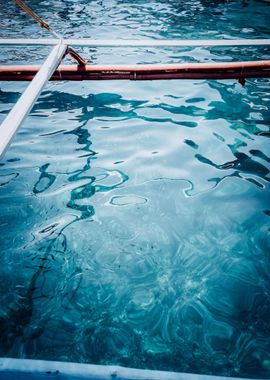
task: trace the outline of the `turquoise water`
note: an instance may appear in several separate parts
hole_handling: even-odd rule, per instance
[[[270,374],[269,171],[270,79],[251,79],[243,87],[235,81],[75,82],[49,83],[0,164],[0,356],[122,365],[132,367],[210,374],[269,378]],[[269,38],[269,3],[256,1],[155,1],[134,3],[126,1],[71,1],[31,1],[32,7],[59,31],[69,37],[120,38]],[[137,62],[216,61],[270,57],[269,49],[245,47],[242,51],[236,48],[218,49],[195,48],[191,49],[104,49],[83,49],[82,54],[94,62]],[[2,37],[48,36],[12,5],[6,8],[1,4]],[[1,83],[0,88],[0,122],[4,118],[28,83]],[[1,62],[40,62],[48,50],[22,49],[4,48],[1,54]]]

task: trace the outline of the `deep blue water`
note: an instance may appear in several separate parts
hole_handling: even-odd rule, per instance
[[[251,79],[243,87],[235,81],[75,82],[49,83],[0,164],[0,356],[123,365],[131,367],[248,377],[270,378],[270,288],[269,193],[270,79]],[[262,1],[119,1],[63,1],[31,1],[31,6],[59,32],[68,37],[122,38],[270,38],[270,4]],[[93,62],[112,63],[206,61],[270,58],[269,48],[240,48],[144,49],[81,49],[83,55]],[[0,2],[1,37],[44,37],[49,36],[10,2]],[[49,49],[20,48],[1,48],[1,63],[40,63]],[[0,87],[0,122],[4,118],[28,83],[1,82]]]

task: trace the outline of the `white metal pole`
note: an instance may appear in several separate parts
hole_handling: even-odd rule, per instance
[[[45,61],[36,75],[22,95],[3,122],[0,127],[0,159],[3,156],[12,139],[28,114],[36,101],[47,82],[50,78],[60,63],[67,49],[67,46],[61,42],[55,46]]]
[[[162,39],[164,40],[147,39],[143,40],[139,39],[135,40],[122,39],[114,40],[98,40],[87,38],[80,39],[64,39],[63,43],[70,46],[106,47],[191,47],[202,46],[209,47],[211,46],[216,47],[223,46],[221,47],[240,46],[270,46],[270,39],[228,39],[196,40]],[[0,45],[27,45],[29,46],[54,45],[59,41],[55,39],[0,39]]]
[[[115,40],[103,40],[81,39],[68,39],[64,42],[71,46],[77,46],[100,47],[189,47],[206,46],[204,47],[213,46],[247,46],[270,45],[270,39],[258,39],[224,40],[186,40],[172,39],[156,40],[152,39],[140,40],[127,40],[123,39]]]

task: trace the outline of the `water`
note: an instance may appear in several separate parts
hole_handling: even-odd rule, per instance
[[[235,81],[80,82],[49,83],[0,165],[0,229],[1,233],[0,280],[0,356],[123,365],[133,367],[210,374],[269,378],[270,374],[269,180],[270,79],[252,79],[243,87]],[[110,1],[70,1],[32,1],[31,6],[60,32],[70,37],[119,38],[269,38],[269,6],[266,2],[164,1],[138,2]],[[83,49],[83,55],[94,62],[174,62],[178,60],[209,61],[249,59],[259,56],[270,59],[269,49],[247,47],[243,49],[128,49]],[[12,4],[0,3],[2,36],[19,37],[47,36]],[[4,48],[1,55],[2,62],[41,62],[48,50],[22,49]],[[27,83],[1,83],[0,121],[4,118],[25,87]]]

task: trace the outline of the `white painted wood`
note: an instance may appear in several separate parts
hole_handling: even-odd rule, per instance
[[[181,373],[162,371],[127,368],[116,366],[95,365],[64,362],[60,362],[37,360],[18,359],[4,358],[0,358],[0,376],[1,380],[47,380],[51,379],[64,380],[146,380],[242,380],[244,379],[236,378],[204,375]]]
[[[140,40],[142,39],[134,40],[121,39],[117,40],[98,40],[85,38],[83,39],[67,39],[63,40],[63,43],[70,46],[106,47],[175,47],[216,46],[216,47],[221,46],[266,46],[270,45],[270,39],[254,39],[208,40],[176,40],[178,39],[170,40],[156,40],[152,39]],[[35,45],[39,46],[46,45],[53,45],[57,44],[59,40],[55,39],[0,39],[0,45],[26,45],[31,46]]]
[[[46,46],[56,45],[59,41],[58,39],[27,39],[17,38],[19,39],[3,38],[5,39],[0,39],[0,45],[3,46],[9,45],[12,46],[22,45],[25,46],[25,45],[32,46],[36,45],[37,46],[47,45]]]
[[[240,46],[263,45],[270,45],[270,39],[258,40],[218,40],[153,40],[102,40],[80,39],[70,39],[65,41],[69,45],[79,46],[102,47],[183,47],[206,46]]]
[[[0,127],[0,158],[3,156],[10,143],[12,139],[16,133],[33,106],[47,82],[60,63],[66,51],[67,46],[61,42],[55,46],[45,61],[36,75],[22,95],[3,122]]]

